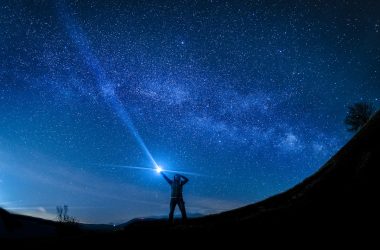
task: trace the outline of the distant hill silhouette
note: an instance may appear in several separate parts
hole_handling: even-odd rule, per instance
[[[1,208],[0,209],[0,239],[4,238],[19,239],[29,238],[48,237],[56,235],[56,227],[57,223],[49,220],[46,220],[29,216],[12,214]]]
[[[357,236],[365,234],[369,237],[376,227],[375,220],[378,216],[379,182],[378,169],[380,165],[380,112],[377,112],[364,127],[317,172],[294,187],[284,192],[257,203],[223,213],[188,219],[188,224],[184,226],[177,219],[174,226],[169,226],[166,219],[152,219],[146,220],[136,219],[117,227],[117,232],[92,233],[83,231],[75,233],[70,236],[79,239],[97,240],[101,239],[118,240],[132,239],[136,236],[150,236],[167,237],[193,235],[208,237],[212,235],[218,235],[218,241],[227,240],[221,235],[229,235],[229,238],[242,237],[247,234],[256,239],[263,235],[269,236],[281,235],[289,237],[298,237],[302,234],[310,234],[321,233],[326,235],[353,235]],[[30,217],[10,214],[4,210],[0,210],[0,238],[7,222],[11,227],[14,233],[23,232],[20,228],[38,226],[42,230],[46,230],[48,236],[51,229],[56,223]]]

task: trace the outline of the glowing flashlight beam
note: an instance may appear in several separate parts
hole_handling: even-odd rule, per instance
[[[157,164],[150,152],[146,146],[143,140],[139,134],[132,121],[128,113],[124,108],[122,103],[120,101],[117,96],[112,96],[108,103],[118,115],[118,117],[122,120],[124,125],[127,127],[138,143],[148,157],[152,163],[154,167],[157,167]]]
[[[184,174],[194,176],[207,176],[205,175],[199,174],[197,173],[184,171],[168,170],[162,168],[161,166],[157,165],[157,167],[155,168],[142,167],[134,166],[122,165],[118,165],[104,164],[100,166],[114,167],[117,168],[133,169],[142,170],[155,171],[158,173],[162,172],[175,173]]]
[[[125,108],[121,101],[115,93],[114,86],[115,86],[109,78],[108,78],[106,73],[97,57],[92,52],[91,47],[89,42],[80,26],[76,23],[73,17],[69,14],[69,10],[64,1],[57,1],[57,4],[59,16],[63,22],[70,38],[75,45],[80,54],[82,55],[86,64],[92,71],[96,79],[98,87],[105,101],[111,109],[112,108],[122,122],[124,126],[128,129],[144,152],[148,157],[155,168],[157,164],[137,130],[132,121],[129,114]]]

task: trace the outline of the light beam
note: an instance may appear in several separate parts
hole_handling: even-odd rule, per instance
[[[95,164],[98,166],[102,166],[118,168],[132,169],[141,170],[155,171],[158,173],[162,172],[175,173],[184,174],[194,176],[207,176],[205,175],[192,172],[183,171],[179,170],[171,170],[163,169],[162,166],[157,165],[157,167],[153,169],[154,168],[142,167],[136,166],[122,165],[104,164]]]
[[[157,164],[137,130],[128,112],[119,98],[115,93],[114,84],[108,77],[99,60],[93,53],[89,42],[82,29],[75,21],[64,1],[57,1],[57,8],[60,19],[62,20],[70,38],[83,58],[86,65],[90,68],[96,79],[99,90],[108,106],[115,112],[124,125],[129,131],[152,163],[155,168]]]

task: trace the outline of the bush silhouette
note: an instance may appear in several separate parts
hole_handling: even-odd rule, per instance
[[[58,222],[72,224],[78,223],[77,219],[73,217],[68,215],[68,206],[66,205],[62,206],[58,206],[56,207],[57,213],[57,218]]]

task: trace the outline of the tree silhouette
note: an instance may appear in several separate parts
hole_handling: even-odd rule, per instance
[[[366,124],[366,123],[374,112],[374,108],[372,104],[365,102],[358,102],[348,107],[348,111],[345,119],[344,122],[347,126],[348,131],[353,132],[359,130],[362,126]]]

